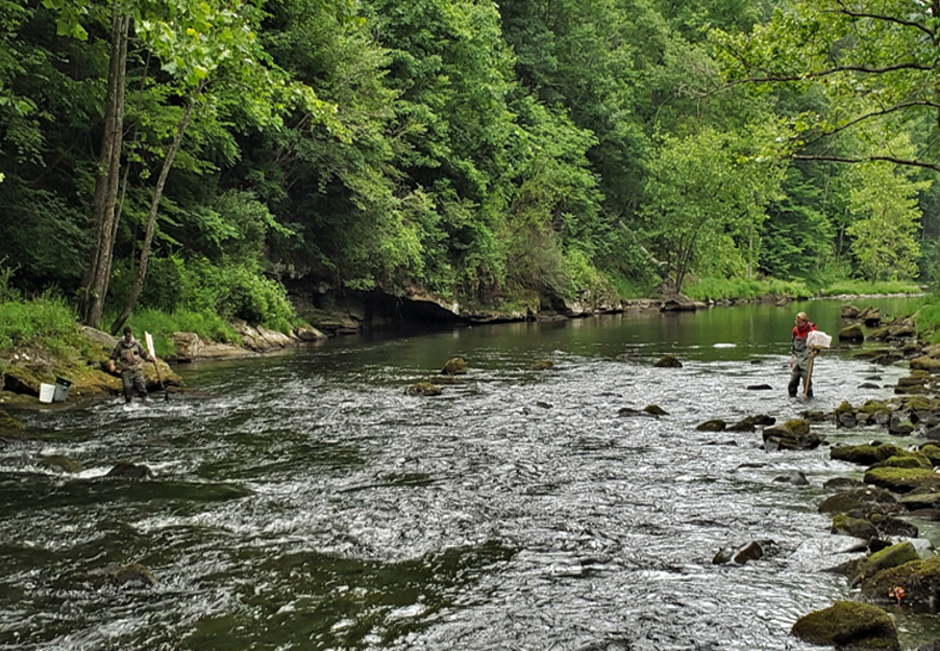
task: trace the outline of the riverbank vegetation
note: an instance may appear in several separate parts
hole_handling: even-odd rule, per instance
[[[430,293],[466,312],[576,302],[607,306],[619,299],[681,291],[702,300],[870,291],[907,291],[936,281],[940,227],[935,83],[930,43],[938,39],[931,5],[859,7],[824,2],[644,3],[631,0],[523,0],[496,4],[474,0],[432,0],[407,6],[387,0],[291,0],[243,3],[164,1],[145,4],[121,0],[0,2],[0,199],[7,217],[0,222],[0,272],[17,299],[36,296],[40,313],[56,300],[84,323],[117,332],[126,321],[157,331],[179,327],[232,342],[238,337],[226,323],[236,318],[285,332],[302,320],[284,285],[321,307],[339,304],[351,295]],[[27,311],[11,320],[30,324]]]

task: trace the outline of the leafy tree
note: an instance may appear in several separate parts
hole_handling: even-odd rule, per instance
[[[757,244],[752,235],[766,216],[765,209],[769,201],[777,197],[783,168],[778,164],[754,151],[754,143],[733,134],[704,129],[699,133],[683,138],[668,136],[663,139],[663,145],[649,164],[642,211],[660,263],[667,291],[680,291],[687,276],[706,255],[712,267],[718,264],[718,257],[734,254],[743,246],[746,260],[754,261]],[[726,248],[735,241],[733,251]]]
[[[917,193],[930,187],[931,181],[912,181],[904,170],[892,164],[881,162],[872,162],[853,168],[852,175],[858,177],[858,183],[850,192],[849,210],[856,219],[846,230],[853,239],[851,249],[859,264],[861,271],[873,282],[882,279],[896,280],[917,277],[917,259],[922,255],[917,240],[921,213],[917,204]]]

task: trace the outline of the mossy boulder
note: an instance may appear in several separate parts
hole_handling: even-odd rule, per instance
[[[841,649],[892,651],[900,651],[897,629],[889,614],[873,605],[840,600],[828,608],[810,613],[799,619],[791,628],[790,635],[810,644],[832,646]]]
[[[862,595],[868,599],[878,601],[889,601],[897,586],[903,588],[906,594],[905,600],[909,603],[927,605],[933,601],[940,590],[940,557],[931,557],[923,560],[916,560],[886,569],[870,577],[866,577],[861,586]]]
[[[794,419],[782,424],[770,426],[764,429],[762,433],[764,443],[764,447],[767,451],[786,450],[801,450],[814,449],[820,445],[822,441],[817,435],[811,432],[809,422],[804,419]]]
[[[455,357],[447,360],[441,372],[444,375],[458,375],[467,373],[467,365],[464,359],[459,357]]]
[[[884,505],[891,507],[897,505],[897,500],[891,492],[884,489],[871,486],[837,493],[823,500],[818,507],[819,513],[848,513],[854,510],[863,509],[872,505]]]
[[[864,341],[864,333],[861,326],[858,324],[853,324],[841,329],[838,334],[838,340],[851,343],[860,343]]]
[[[920,560],[920,556],[914,546],[909,540],[901,543],[890,546],[871,555],[860,567],[860,574],[864,577],[874,577],[878,572],[910,562]]]
[[[910,360],[910,368],[917,370],[924,370],[930,373],[936,373],[940,372],[940,359],[924,355]]]
[[[854,446],[847,446],[843,445],[835,446],[830,449],[830,458],[834,460],[839,460],[869,466],[889,458],[898,454],[900,449],[896,446],[892,444],[876,444],[872,443]]]
[[[918,488],[940,488],[940,475],[928,469],[917,468],[881,467],[868,469],[864,476],[865,483],[885,488],[897,493],[907,493]]]
[[[442,394],[442,389],[435,385],[429,382],[418,382],[406,388],[405,392],[407,395],[418,396],[436,396]]]
[[[931,463],[934,467],[940,465],[940,447],[934,443],[928,443],[921,446],[920,451]]]
[[[907,468],[914,468],[933,469],[933,464],[926,455],[919,451],[899,450],[896,454],[882,461],[872,464],[871,468],[884,467]]]

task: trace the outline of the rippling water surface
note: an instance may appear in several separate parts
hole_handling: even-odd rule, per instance
[[[732,422],[754,413],[790,418],[807,408],[830,411],[844,399],[888,398],[903,366],[873,367],[842,352],[825,353],[815,365],[816,399],[810,403],[786,398],[788,334],[794,311],[805,309],[832,335],[842,326],[836,302],[796,306],[717,309],[695,315],[631,314],[561,323],[488,326],[393,339],[350,338],[261,359],[180,367],[192,392],[173,401],[126,406],[116,399],[85,407],[23,415],[32,440],[0,451],[0,649],[394,649],[749,650],[810,649],[786,635],[797,617],[851,595],[842,577],[822,571],[848,559],[853,540],[828,534],[829,520],[816,512],[826,478],[861,474],[858,468],[829,460],[827,451],[765,453],[759,433],[700,433],[694,426],[713,417]],[[454,354],[466,358],[471,371],[437,398],[408,397],[404,387],[432,376]],[[716,551],[765,540],[766,558],[741,566],[711,564]],[[156,586],[110,586],[107,572],[139,560],[152,570]],[[907,648],[937,633],[934,617],[897,611]],[[140,482],[102,478],[120,459],[147,464],[157,477]],[[846,432],[824,424],[816,430],[831,441],[885,435],[876,429]],[[53,454],[81,461],[84,470],[68,475],[42,465]],[[653,404],[669,413],[659,418],[618,416],[620,408]],[[796,469],[806,473],[811,486],[799,487],[774,480]],[[684,367],[666,370],[652,365],[665,352],[679,356]],[[555,363],[547,373],[528,370],[541,359]],[[858,389],[870,377],[881,389]],[[747,390],[767,382],[773,391]]]

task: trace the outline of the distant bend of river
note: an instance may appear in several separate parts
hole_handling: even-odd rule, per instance
[[[806,310],[822,330],[835,335],[842,326],[837,301],[816,301],[783,308],[759,305],[684,314],[634,313],[557,323],[487,326],[396,338],[350,337],[265,358],[178,367],[192,392],[174,401],[125,406],[116,398],[96,405],[24,415],[30,441],[0,449],[0,649],[285,650],[702,650],[745,651],[814,648],[787,637],[797,617],[852,596],[844,578],[824,570],[846,561],[854,540],[828,534],[829,520],[816,512],[827,478],[860,475],[860,468],[829,460],[827,450],[767,453],[759,433],[699,433],[695,425],[715,417],[731,422],[756,413],[791,419],[807,408],[830,411],[844,400],[887,399],[906,366],[874,367],[844,351],[825,352],[815,364],[816,398],[809,403],[787,397],[789,333],[795,311]],[[406,386],[433,377],[453,355],[465,358],[470,371],[436,397],[406,396]],[[934,616],[895,610],[906,650],[940,633]],[[711,564],[716,551],[760,540],[768,555],[742,566]],[[157,584],[111,586],[107,572],[134,562],[145,564]],[[109,469],[122,459],[149,465],[156,478],[146,481],[104,479]],[[827,423],[814,428],[830,442],[858,442],[886,435],[880,430],[841,430]],[[81,472],[66,474],[43,463],[58,454],[82,463]],[[618,411],[654,404],[668,412],[662,417],[621,417]],[[903,312],[910,299],[865,299],[890,314]],[[774,480],[794,471],[806,473],[808,488]],[[662,354],[676,354],[683,368],[654,368]],[[543,359],[555,364],[549,372],[530,369]],[[747,390],[768,383],[772,391]]]

